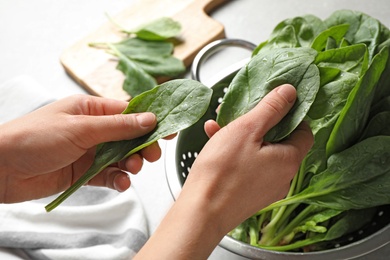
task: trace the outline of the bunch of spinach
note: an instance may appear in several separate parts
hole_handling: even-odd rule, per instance
[[[148,134],[135,139],[109,142],[98,145],[94,160],[87,172],[70,187],[54,200],[45,207],[47,211],[51,211],[106,167],[127,157],[135,153],[145,147],[160,139],[178,132],[192,125],[198,121],[208,109],[212,93],[211,89],[196,81],[185,79],[178,79],[169,81],[158,86],[137,96],[130,101],[127,108],[123,112],[124,114],[146,112],[151,112],[155,114],[157,118],[157,125],[155,129]]]
[[[276,142],[286,138],[302,120],[308,121],[312,129],[315,141],[312,148],[304,159],[297,174],[291,183],[290,190],[286,198],[271,204],[230,232],[232,237],[258,247],[281,251],[300,251],[321,250],[321,242],[337,239],[361,227],[370,221],[377,206],[390,204],[390,59],[389,55],[390,39],[390,30],[379,21],[363,13],[349,10],[341,10],[335,12],[323,21],[312,14],[285,20],[277,25],[268,40],[258,45],[249,63],[239,71],[232,81],[223,99],[217,121],[223,126],[248,111],[272,89],[283,83],[290,83],[297,88],[297,100],[288,115],[265,136],[266,141]]]
[[[185,67],[182,61],[173,56],[174,44],[171,39],[179,35],[181,29],[181,25],[170,18],[162,17],[133,30],[127,30],[118,25],[126,36],[124,40],[116,43],[90,43],[88,46],[106,49],[107,52],[115,56],[119,59],[117,69],[123,72],[125,79],[123,85],[124,90],[133,97],[153,88],[157,85],[156,77],[162,76],[169,77],[174,77],[179,75],[185,71]]]

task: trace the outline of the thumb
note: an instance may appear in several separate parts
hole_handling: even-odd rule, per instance
[[[251,122],[250,124],[254,126],[253,133],[257,133],[258,138],[262,139],[266,133],[280,121],[289,111],[293,107],[296,97],[296,89],[292,85],[288,84],[284,84],[274,89],[269,93],[250,111],[246,114],[242,116],[241,120]],[[242,122],[238,122],[238,124],[242,124]],[[253,123],[254,120],[257,123]]]
[[[81,124],[75,127],[79,128],[77,132],[83,137],[84,145],[88,148],[103,142],[115,141],[133,139],[145,135],[154,129],[157,124],[157,118],[153,113],[145,112],[146,113],[121,114],[98,116],[82,116]]]

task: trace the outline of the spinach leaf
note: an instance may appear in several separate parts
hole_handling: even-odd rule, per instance
[[[360,135],[368,118],[372,100],[373,100],[375,92],[375,88],[384,69],[389,56],[389,52],[387,48],[385,48],[375,56],[370,66],[364,75],[360,79],[356,86],[352,90],[349,96],[346,104],[341,113],[329,138],[327,146],[327,154],[330,155],[344,150],[356,141]]]
[[[155,87],[157,83],[155,79],[143,69],[130,59],[126,56],[125,56],[118,52],[119,63],[118,61],[117,69],[123,72],[125,76],[125,79],[123,85],[123,89],[134,97],[142,93]]]
[[[390,96],[386,96],[377,102],[373,103],[373,105],[370,110],[370,114],[369,118],[371,118],[377,114],[381,112],[388,111],[390,111]],[[389,87],[390,89],[390,84]]]
[[[132,57],[133,62],[149,74],[153,76],[161,76],[174,77],[184,72],[185,71],[185,67],[182,61],[170,55],[166,57],[160,56],[140,55],[136,55]]]
[[[173,77],[185,71],[185,67],[182,61],[172,56],[174,45],[170,42],[163,42],[147,41],[136,38],[129,38],[121,42],[110,45],[114,55],[120,53],[120,55],[124,56],[152,76],[166,76]]]
[[[329,137],[338,118],[342,110],[346,103],[349,93],[355,86],[359,79],[357,75],[346,72],[341,72],[330,82],[320,87],[315,100],[307,115],[310,118],[309,123],[314,136],[314,144],[313,146],[305,157],[304,161],[302,162],[300,174],[305,174],[309,172],[316,174],[324,170],[326,167],[327,156],[326,151],[326,147]],[[298,188],[296,192],[301,191]],[[319,71],[322,71],[321,66]]]
[[[146,40],[155,41],[160,41],[168,39],[176,36],[180,33],[181,29],[181,24],[174,20],[168,17],[162,17],[149,23],[142,25],[138,28],[126,32],[130,34],[135,34],[138,38]]]
[[[354,45],[340,48],[327,50],[322,52],[319,52],[316,58],[315,63],[320,67],[325,67],[336,68],[342,71],[350,72],[354,72],[359,75],[362,69],[362,61],[364,58],[367,49],[364,44],[358,44]]]
[[[314,101],[320,84],[319,70],[313,63],[317,54],[317,52],[309,48],[282,48],[280,49],[272,49],[260,53],[253,57],[248,64],[239,71],[230,85],[226,94],[223,99],[217,119],[220,126],[224,126],[235,119],[251,110],[263,97],[273,89],[278,86],[285,83],[289,83],[297,88],[297,100],[294,106],[281,122],[267,133],[264,140],[271,141],[280,141],[292,132],[304,118],[311,105]]]
[[[163,42],[149,41],[137,38],[127,38],[117,43],[112,43],[113,46],[121,53],[126,56],[133,57],[138,55],[163,56],[167,56],[171,55],[174,49],[174,45],[170,42],[162,41]],[[115,55],[115,51],[113,54]]]
[[[360,209],[388,204],[390,200],[390,196],[389,192],[390,186],[390,136],[375,136],[364,140],[341,152],[333,155],[328,159],[328,167],[323,172],[313,176],[308,187],[298,194],[274,203],[260,211],[263,212],[276,207],[297,203],[306,203],[339,210]]]
[[[166,42],[149,42],[138,39],[133,39],[131,38],[116,44],[107,44],[113,54],[119,58],[117,69],[122,71],[125,76],[125,80],[123,84],[123,89],[128,93],[133,96],[139,95],[143,92],[151,89],[158,84],[153,76],[174,76],[186,71],[182,61],[172,56],[173,44]]]
[[[104,48],[109,53],[118,57],[118,62],[117,69],[123,72],[125,79],[123,83],[123,89],[130,95],[134,97],[146,91],[151,89],[157,85],[157,81],[154,77],[160,76],[173,77],[177,76],[185,71],[185,66],[183,62],[173,56],[174,44],[169,39],[178,35],[181,29],[181,25],[170,18],[163,17],[138,28],[132,31],[125,30],[121,26],[117,24],[122,30],[128,34],[128,37],[121,41],[116,43],[90,43],[89,46],[99,48]]]
[[[387,62],[386,66],[382,74],[375,91],[375,95],[374,97],[373,104],[375,104],[379,102],[384,98],[390,96],[390,57]],[[389,40],[383,44],[379,47],[384,46],[381,48],[386,48],[390,49],[390,37],[389,35]]]
[[[333,80],[326,84],[320,87],[316,98],[311,108],[308,112],[308,116],[313,120],[317,120],[322,119],[326,121],[331,117],[338,113],[342,110],[346,103],[348,96],[351,91],[355,86],[359,79],[357,75],[347,72],[340,72]],[[314,129],[322,126],[320,121],[318,121],[312,125],[313,130]],[[321,67],[319,71],[323,71]],[[325,75],[322,77],[326,77]]]
[[[349,24],[350,28],[345,36],[346,40],[351,44],[364,43],[367,45],[369,52],[369,59],[372,60],[378,50],[378,46],[381,42],[382,37],[382,26],[379,21],[367,15],[360,12],[348,10],[340,10],[335,12],[324,21],[328,27],[343,24]]]
[[[298,40],[296,37],[294,27],[290,25],[288,25],[280,30],[279,32],[270,39],[258,45],[253,52],[253,55],[257,55],[260,52],[266,51],[270,49],[279,48],[291,48],[298,47],[299,45]]]
[[[212,90],[196,81],[188,80],[172,80],[154,88],[132,99],[123,114],[146,112],[151,112],[155,114],[158,122],[156,128],[148,134],[135,139],[103,143],[98,146],[93,163],[88,171],[68,189],[52,202],[45,207],[47,211],[51,211],[77,190],[91,179],[102,170],[111,164],[119,161],[135,153],[145,147],[160,139],[180,131],[196,123],[208,109],[212,93]]]
[[[268,40],[262,43],[253,51],[253,55],[257,55],[261,51],[265,51],[270,49],[279,48],[309,47],[313,39],[322,31],[326,29],[326,26],[321,19],[313,15],[306,15],[306,16],[291,18],[293,19],[287,19],[278,24],[274,29],[271,34]]]
[[[363,140],[367,138],[376,136],[381,135],[383,135],[390,136],[390,110],[388,111],[381,112],[377,114],[370,120],[361,137],[360,136],[360,140]]]
[[[320,76],[320,86],[323,86],[332,81],[339,75],[341,71],[339,69],[330,67],[317,67],[319,68]]]
[[[330,45],[328,41],[331,37],[334,41],[335,42],[331,44],[334,46],[338,46],[344,38],[344,36],[347,32],[349,28],[349,24],[344,24],[340,25],[337,25],[330,28],[321,32],[314,40],[311,44],[311,48],[312,48],[320,52],[324,50],[324,49],[328,49],[331,47],[326,47]]]

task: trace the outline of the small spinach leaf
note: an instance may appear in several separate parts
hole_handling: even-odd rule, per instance
[[[145,91],[149,90],[156,86],[157,82],[153,76],[175,76],[185,71],[185,67],[182,61],[172,56],[173,44],[168,42],[152,42],[131,38],[116,44],[106,44],[119,59],[117,69],[121,70],[125,76],[125,80],[123,84],[123,89],[133,97],[140,94]]]
[[[316,58],[315,62],[318,66],[323,67],[330,67],[339,69],[343,71],[360,73],[362,69],[361,66],[362,61],[367,50],[366,46],[363,44],[358,44],[354,45],[340,48],[327,50],[322,52],[319,52]]]
[[[130,94],[134,97],[142,93],[155,87],[157,84],[156,80],[144,70],[134,62],[126,56],[122,55],[123,54],[118,54],[119,61],[117,67],[118,70],[122,71],[125,76],[125,79],[122,87],[126,92]]]
[[[147,24],[143,25],[136,29],[131,31],[126,31],[127,33],[131,33],[135,34],[138,38],[146,40],[156,41],[160,41],[175,37],[180,33],[181,29],[181,24],[174,20],[168,17],[162,17]]]
[[[349,28],[349,24],[344,24],[342,25],[337,25],[330,28],[320,33],[314,40],[311,44],[311,48],[312,48],[320,52],[324,50],[329,44],[327,39],[331,38],[335,41],[333,45],[338,46],[341,42],[342,41],[344,36],[347,32]]]
[[[116,43],[112,44],[117,50],[126,56],[132,57],[138,55],[163,56],[167,56],[171,55],[174,49],[174,45],[170,42],[161,42],[149,41],[137,38],[128,38]]]

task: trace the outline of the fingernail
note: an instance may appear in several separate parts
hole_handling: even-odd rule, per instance
[[[145,127],[149,127],[154,124],[156,120],[156,116],[152,113],[148,112],[143,113],[137,114],[136,118],[140,126]]]
[[[114,178],[113,185],[115,190],[119,191],[117,192],[122,192],[126,190],[129,186],[130,181],[130,177],[126,174],[123,174],[123,172],[119,172]]]
[[[294,102],[296,98],[296,92],[295,88],[292,85],[286,84],[278,87],[277,92],[280,94],[290,103]]]

